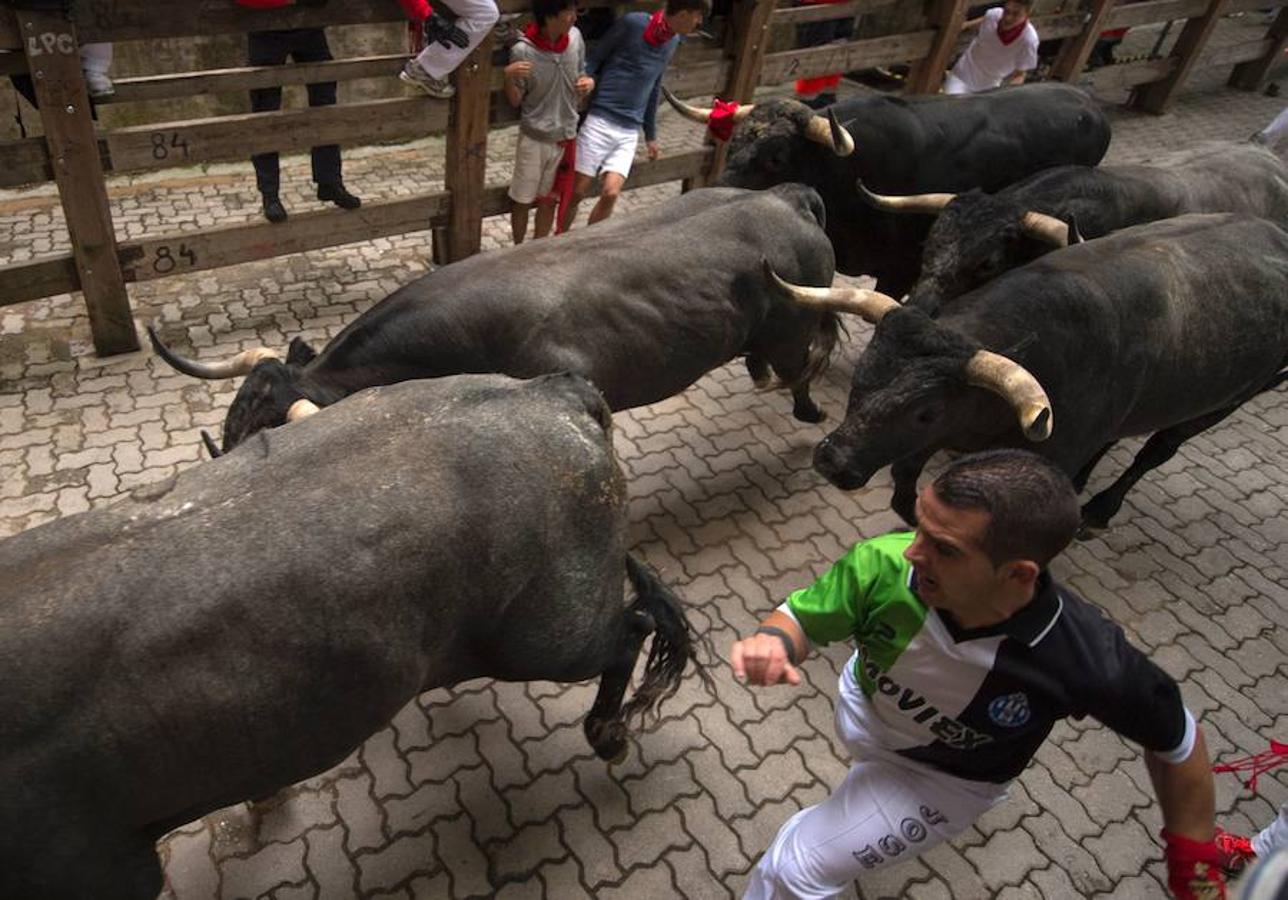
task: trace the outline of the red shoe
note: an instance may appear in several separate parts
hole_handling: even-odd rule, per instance
[[[1214,841],[1221,855],[1220,865],[1226,874],[1232,877],[1238,875],[1251,863],[1255,861],[1257,857],[1249,838],[1224,831],[1218,826],[1215,830]]]

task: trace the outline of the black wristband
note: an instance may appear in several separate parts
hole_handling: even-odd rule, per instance
[[[768,634],[778,637],[782,642],[786,651],[789,662],[793,665],[797,664],[796,648],[792,637],[784,630],[773,626],[763,625],[756,629],[755,634]]]

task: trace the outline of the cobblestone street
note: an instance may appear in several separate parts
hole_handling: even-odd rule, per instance
[[[171,834],[159,844],[174,900],[348,898],[722,898],[739,896],[749,869],[785,819],[838,785],[848,766],[832,730],[832,699],[849,647],[835,646],[805,662],[800,687],[751,690],[734,683],[723,657],[788,591],[807,584],[854,541],[895,528],[888,469],[853,494],[831,487],[810,466],[812,448],[843,413],[850,373],[871,329],[852,324],[844,350],[814,395],[830,417],[822,426],[798,423],[784,391],[756,392],[740,363],[719,368],[678,398],[615,416],[615,444],[628,479],[633,545],[686,600],[693,625],[710,640],[712,692],[693,677],[662,709],[661,723],[637,737],[625,762],[611,769],[594,757],[579,727],[596,686],[476,681],[424,694],[340,765],[278,795],[253,814],[243,805],[216,812]],[[1201,719],[1214,760],[1255,753],[1288,733],[1288,403],[1283,388],[1252,401],[1137,485],[1110,531],[1070,548],[1053,565],[1057,576],[1104,609],[1182,685],[1186,703]],[[77,293],[0,309],[0,536],[97,506],[201,461],[200,428],[218,432],[238,382],[199,381],[177,374],[147,351],[106,359],[94,357],[82,298]],[[1005,801],[955,842],[864,878],[854,891],[859,898],[1164,898],[1159,814],[1140,753],[1092,720],[1060,725]],[[373,303],[428,270],[427,231],[131,286],[136,320],[153,324],[178,351],[211,360],[260,344],[282,349],[297,334],[320,345]],[[111,180],[110,197],[119,237],[257,220],[261,210],[249,163]],[[1106,162],[1139,161],[1205,140],[1241,140],[1273,119],[1284,100],[1226,89],[1222,72],[1199,71],[1171,114],[1155,117],[1109,105],[1115,135]],[[367,201],[413,195],[441,185],[441,141],[346,152],[346,183]],[[67,248],[61,209],[51,186],[0,194],[0,260],[11,263]],[[1254,797],[1231,775],[1217,775],[1218,822],[1246,833],[1268,822],[1288,796],[1288,768],[1261,779]],[[315,208],[306,155],[283,159],[283,200],[292,212]],[[664,153],[698,146],[701,136],[666,109],[661,114]],[[490,141],[490,184],[509,180],[513,131]],[[677,195],[678,184],[625,194],[618,215]],[[1140,444],[1118,445],[1089,488],[1108,485]],[[486,222],[485,249],[509,246],[508,219]]]

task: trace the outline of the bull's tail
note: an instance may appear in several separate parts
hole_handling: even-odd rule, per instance
[[[651,617],[655,627],[652,643],[642,679],[631,699],[622,707],[621,720],[628,725],[634,717],[642,723],[650,714],[655,715],[661,702],[676,693],[688,664],[692,662],[703,680],[708,681],[709,677],[696,658],[698,639],[687,619],[680,599],[645,565],[627,554],[626,560],[627,574],[637,594],[632,610]]]
[[[821,317],[816,335],[809,348],[806,364],[799,377],[787,386],[794,387],[800,384],[810,384],[825,373],[829,367],[835,354],[844,327],[840,316],[833,312],[824,312]]]

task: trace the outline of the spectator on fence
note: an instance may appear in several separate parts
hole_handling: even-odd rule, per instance
[[[551,194],[557,173],[567,156],[575,154],[579,102],[594,88],[594,80],[586,74],[585,44],[575,22],[578,15],[574,0],[532,0],[533,20],[510,50],[510,63],[505,69],[504,89],[508,102],[521,111],[514,172],[510,188],[512,237],[515,245],[522,243],[526,234],[530,208],[536,201],[535,238],[543,238],[551,233],[559,197]]]
[[[1202,732],[1186,709],[1176,682],[1127,641],[1120,627],[1051,576],[1046,566],[1074,537],[1080,518],[1076,493],[1064,471],[1030,451],[1005,449],[964,456],[953,462],[917,496],[917,532],[892,533],[858,544],[809,587],[791,594],[752,635],[733,644],[730,658],[735,679],[752,685],[801,684],[797,667],[815,644],[852,640],[857,646],[840,675],[835,721],[838,734],[854,761],[846,778],[829,797],[786,821],[750,876],[746,898],[832,897],[868,871],[916,856],[966,830],[982,814],[1005,799],[1010,781],[1023,771],[1058,719],[1091,715],[1144,748],[1146,766],[1160,802],[1169,886],[1179,900],[1225,896],[1214,836],[1214,783]]]
[[[456,93],[447,76],[456,69],[481,41],[498,21],[499,13],[495,0],[441,0],[446,11],[434,9],[427,0],[399,0],[408,17],[414,21],[421,21],[424,49],[414,58],[408,61],[400,75],[401,80],[421,88],[432,97],[446,100]]]
[[[297,63],[327,62],[333,59],[324,28],[301,28],[257,31],[248,34],[248,61],[251,66],[281,66],[289,59]],[[344,209],[357,209],[361,204],[360,199],[349,192],[342,182],[340,147],[334,144],[313,147],[311,151],[312,173],[319,200],[331,202]],[[285,221],[287,212],[280,199],[280,165],[277,151],[252,155],[265,218],[274,223]],[[250,94],[252,111],[257,112],[277,110],[281,108],[282,88],[276,86],[252,90]],[[336,82],[308,83],[307,91],[310,108],[336,104]],[[290,0],[236,0],[237,4],[256,9],[269,9],[287,5]]]
[[[798,49],[820,46],[834,42],[848,40],[854,34],[854,16],[844,18],[803,23],[796,27],[796,42]],[[795,80],[794,88],[796,98],[812,109],[821,109],[837,101],[837,89],[843,73],[837,72]],[[847,0],[793,0],[793,7],[813,7],[847,2]]]
[[[576,143],[576,174],[572,200],[562,222],[565,228],[571,226],[581,200],[588,194],[597,176],[603,173],[600,196],[588,219],[591,224],[610,216],[633,163],[640,128],[644,131],[648,158],[655,161],[661,153],[657,142],[656,115],[662,77],[682,38],[698,29],[709,7],[709,0],[667,0],[665,7],[651,14],[642,11],[625,14],[590,52],[586,68],[598,85]]]
[[[1029,19],[1034,0],[1006,0],[1004,6],[987,10],[982,16],[965,21],[963,31],[978,29],[978,33],[946,76],[943,89],[948,94],[972,93],[992,89],[1004,84],[1021,85],[1038,63],[1039,35]]]

